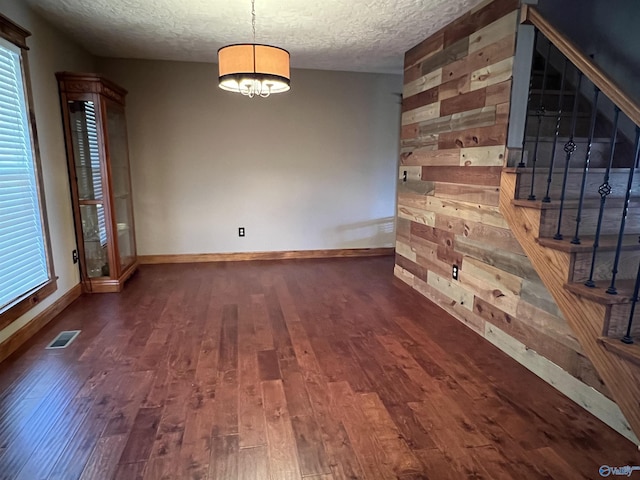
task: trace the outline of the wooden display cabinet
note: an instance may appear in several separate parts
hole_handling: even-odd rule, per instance
[[[120,292],[125,281],[135,272],[138,265],[136,250],[125,114],[125,90],[98,75],[61,72],[56,74],[60,92],[77,241],[83,288],[85,292]]]

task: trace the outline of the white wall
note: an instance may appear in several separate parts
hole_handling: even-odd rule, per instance
[[[4,329],[0,331],[0,343],[24,325],[31,319],[79,283],[78,267],[72,263],[71,253],[76,247],[64,139],[57,83],[54,73],[61,70],[82,71],[89,71],[93,69],[93,57],[67,39],[59,31],[55,30],[28,9],[24,3],[14,0],[0,0],[0,12],[32,33],[26,42],[30,48],[28,55],[31,73],[31,81],[44,182],[44,186],[55,272],[58,277],[58,288],[56,292],[22,317]]]
[[[109,59],[99,59],[100,72],[129,90],[127,112],[138,250],[140,255],[329,249],[392,246],[394,242],[395,181],[398,152],[401,76],[303,70],[292,71],[292,91],[265,99],[249,99],[217,88],[217,64]],[[239,226],[246,227],[246,238],[238,238]]]

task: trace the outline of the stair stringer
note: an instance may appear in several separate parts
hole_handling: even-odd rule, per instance
[[[626,418],[636,436],[640,436],[640,369],[630,362],[607,350],[603,344],[598,341],[602,334],[606,311],[605,306],[573,294],[563,287],[569,279],[571,265],[570,254],[542,246],[537,242],[542,210],[513,205],[512,200],[516,197],[517,173],[504,170],[501,175],[500,198],[500,211],[549,292],[553,297],[567,322],[596,370],[608,388],[613,398]]]

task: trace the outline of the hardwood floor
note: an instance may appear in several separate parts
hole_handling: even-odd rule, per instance
[[[122,294],[84,295],[17,353],[0,365],[0,479],[275,479],[335,480],[340,479],[548,479],[599,478],[599,466],[640,465],[636,447],[399,281],[392,279],[393,257],[214,264],[146,265],[130,280]],[[42,349],[62,329],[82,329],[81,335],[65,350]]]

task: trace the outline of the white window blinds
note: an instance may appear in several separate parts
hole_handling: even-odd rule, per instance
[[[48,281],[49,277],[46,257],[35,167],[22,73],[20,51],[3,40],[0,44],[0,309]]]

